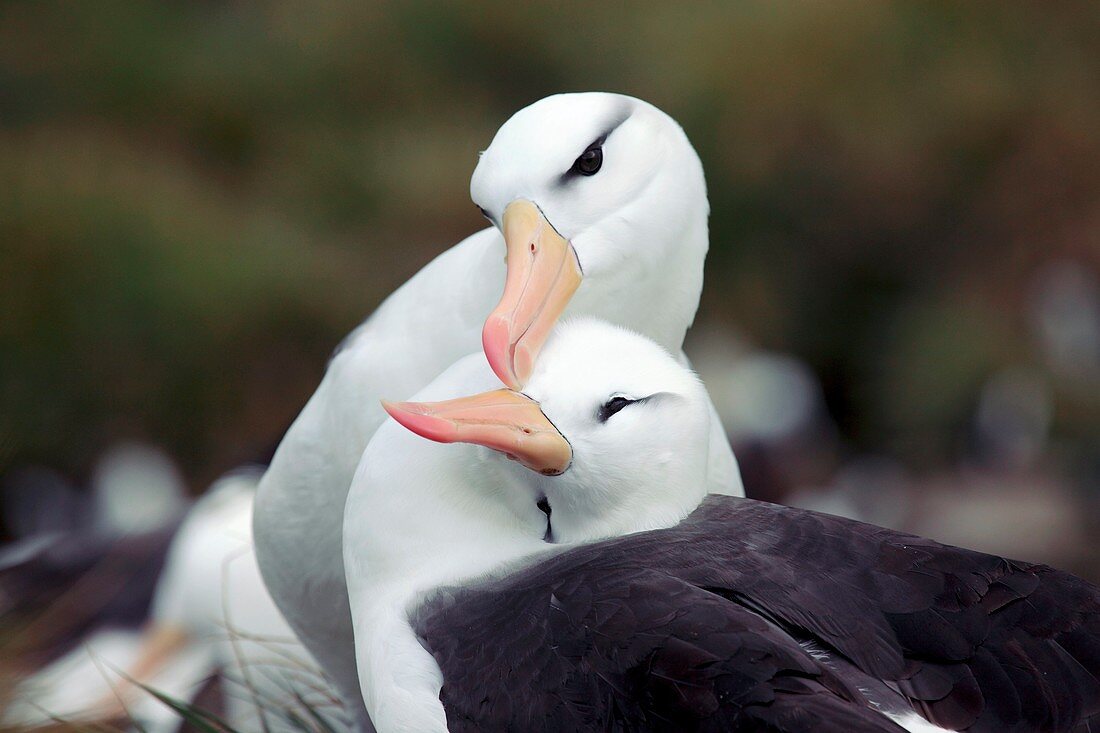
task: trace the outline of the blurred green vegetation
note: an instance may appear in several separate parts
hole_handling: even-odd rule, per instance
[[[1027,283],[1046,262],[1068,257],[1100,269],[1100,3],[944,3],[792,2],[581,4],[378,2],[128,2],[3,2],[0,11],[0,471],[33,460],[79,474],[115,438],[142,438],[166,446],[196,484],[274,444],[318,382],[330,349],[377,303],[439,251],[483,225],[466,192],[477,153],[511,112],[551,92],[596,89],[631,93],[661,106],[683,124],[705,163],[712,205],[712,249],[700,319],[737,326],[760,344],[804,357],[823,378],[830,408],[851,446],[889,452],[922,469],[952,460],[981,382],[1003,364],[1040,362],[1025,320]],[[1097,456],[1098,385],[1057,384],[1056,433],[1086,455]]]

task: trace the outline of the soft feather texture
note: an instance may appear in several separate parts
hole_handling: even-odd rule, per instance
[[[349,485],[364,448],[384,418],[378,399],[406,399],[459,358],[480,349],[481,326],[503,290],[505,246],[498,230],[492,228],[476,233],[439,256],[389,297],[333,358],[324,379],[279,446],[257,496],[255,516],[256,554],[268,588],[291,626],[338,685],[364,730],[371,726],[358,702],[358,684],[351,644],[352,631],[341,549],[343,514]],[[480,160],[470,188],[475,202],[499,217],[506,203],[523,196],[540,206],[558,230],[571,239],[586,276],[566,312],[595,315],[642,331],[677,354],[698,305],[708,241],[705,184],[698,158],[676,121],[644,102],[617,94],[557,94],[521,111],[506,123]],[[711,406],[710,489],[743,494],[737,467],[715,412]],[[611,118],[622,121],[605,142],[605,163],[598,175],[565,183],[561,177]]]
[[[875,701],[886,706],[901,700],[943,728],[979,732],[1090,731],[1100,727],[1100,591],[1082,580],[1048,567],[995,557],[845,519],[743,499],[711,497],[681,525],[572,549],[497,580],[439,592],[413,617],[416,630],[441,666],[445,682],[441,692],[451,730],[741,730],[752,731],[901,730],[865,705],[854,692],[866,675],[881,680],[897,699]],[[819,662],[799,644],[811,641],[838,663]]]
[[[585,320],[561,324],[548,342],[525,391],[573,448],[573,463],[559,476],[542,476],[478,445],[435,445],[387,422],[369,445],[349,497],[344,539],[364,694],[381,730],[709,730],[781,731],[858,730],[1087,731],[1100,715],[1100,592],[1082,581],[1046,567],[1006,560],[835,517],[742,499],[703,496],[706,468],[706,397],[696,378],[653,342],[607,323]],[[485,388],[488,367],[471,357],[442,375],[417,399],[438,400]],[[582,545],[548,545],[540,540],[548,522],[534,504],[543,497],[549,505],[548,537]],[[620,396],[629,402],[612,414],[605,407]]]
[[[540,553],[557,551],[564,544],[546,544],[547,518],[537,505],[545,497],[551,508],[550,536],[558,543],[577,543],[677,523],[700,503],[706,489],[708,420],[707,396],[697,378],[661,347],[633,332],[598,321],[576,320],[561,324],[549,339],[525,390],[573,447],[573,462],[561,476],[542,476],[481,445],[439,445],[423,439],[389,420],[381,426],[366,450],[349,492],[343,534],[347,577],[362,691],[373,721],[381,731],[442,731],[445,720],[438,696],[442,679],[433,658],[423,650],[410,628],[406,612],[426,592],[524,562]],[[485,360],[476,353],[456,363],[417,395],[416,400],[433,401],[459,397],[500,386]],[[603,422],[599,410],[612,397],[624,395],[636,401]]]

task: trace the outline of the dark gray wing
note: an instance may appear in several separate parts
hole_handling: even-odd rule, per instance
[[[841,653],[865,672],[889,682],[930,720],[949,729],[979,731],[1075,731],[1100,723],[1100,590],[1075,577],[1046,567],[983,554],[841,518],[757,502],[713,499],[691,518],[692,553],[664,553],[663,569],[756,609],[797,636],[806,635]]]
[[[475,592],[459,592],[426,607],[417,625],[444,670],[445,683],[441,694],[451,731],[747,731],[847,733],[866,730],[899,733],[904,730],[868,707],[858,694],[812,658],[791,637],[755,613],[669,575],[635,566],[611,568],[597,562],[558,572],[544,568],[525,572],[522,581]]]
[[[851,682],[806,656],[797,642],[811,640],[894,689],[940,726],[976,731],[1086,731],[1100,722],[1100,592],[1083,581],[1052,569],[977,553],[839,518],[742,499],[713,497],[678,527],[634,535],[568,551],[505,578],[440,596],[422,608],[416,625],[444,671],[443,698],[455,730],[829,730],[832,723],[853,730],[892,729],[888,720],[852,703]]]

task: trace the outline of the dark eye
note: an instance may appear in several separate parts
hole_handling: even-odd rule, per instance
[[[635,401],[622,396],[614,396],[599,408],[597,416],[599,421],[602,423],[606,422],[612,416]]]
[[[587,149],[577,158],[572,167],[571,172],[586,176],[591,176],[598,172],[602,166],[603,158],[602,145],[596,144],[591,146]]]

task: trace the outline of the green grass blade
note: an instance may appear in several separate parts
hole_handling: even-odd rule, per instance
[[[133,681],[136,685],[176,712],[187,722],[203,733],[242,733],[235,729],[227,722],[215,714],[174,698],[139,682]]]

